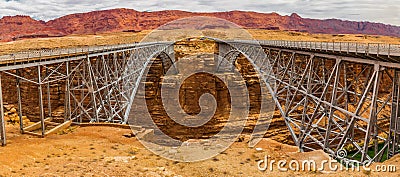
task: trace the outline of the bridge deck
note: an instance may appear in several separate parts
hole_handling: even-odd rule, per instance
[[[398,113],[400,109],[398,96],[400,72],[400,45],[384,44],[333,43],[281,41],[224,41],[216,39],[218,54],[234,64],[240,53],[247,57],[264,81],[296,144],[303,150],[310,150],[321,148],[335,157],[340,148],[350,144],[362,155],[360,162],[367,159],[378,161],[382,159],[384,149],[392,148],[390,156],[399,153],[400,136],[397,125],[400,120]],[[17,94],[19,115],[23,116],[20,84],[29,82],[29,88],[36,87],[33,91],[37,92],[40,123],[35,124],[34,128],[41,128],[41,136],[46,136],[46,127],[49,122],[46,116],[52,117],[51,100],[52,85],[58,88],[58,95],[64,95],[64,120],[71,120],[79,122],[100,122],[127,123],[133,103],[142,79],[145,71],[152,58],[159,56],[167,67],[175,64],[173,42],[155,42],[153,43],[141,43],[107,46],[80,47],[65,49],[39,50],[0,56],[0,78],[2,74],[15,78]],[[0,138],[2,145],[6,145],[2,92],[0,81]],[[386,146],[380,149],[378,145],[379,141],[385,141]],[[37,67],[24,70],[19,69],[33,66]],[[267,83],[277,84],[275,89]],[[27,130],[20,124],[22,133]],[[373,147],[374,155],[368,153]],[[46,96],[48,105],[45,111]],[[386,126],[390,121],[390,130]],[[374,147],[370,146],[370,142],[374,142]],[[363,141],[363,148],[358,144]],[[357,137],[353,135],[356,129]],[[385,110],[385,115],[380,111]]]
[[[126,51],[131,50],[135,48],[142,48],[147,46],[156,45],[167,45],[172,43],[168,42],[153,42],[151,43],[140,43],[124,44],[116,45],[94,46],[90,46],[70,48],[54,49],[36,50],[24,51],[16,53],[4,55],[0,56],[0,70],[7,70],[34,66],[39,65],[43,62],[51,62],[55,63],[64,61],[65,60],[81,59],[91,55],[95,56],[97,55],[113,53],[121,51]]]
[[[400,45],[396,44],[390,44],[370,43],[366,44],[360,43],[338,42],[316,42],[294,41],[260,41],[260,44],[264,46],[283,48],[290,49],[305,51],[310,51],[318,53],[326,53],[345,56],[357,57],[367,59],[371,59],[386,62],[400,63]]]
[[[310,51],[314,52],[348,56],[377,60],[387,62],[400,63],[400,45],[394,44],[384,44],[372,43],[366,44],[342,42],[316,42],[294,41],[258,41],[261,45],[265,46],[290,49]],[[23,63],[28,63],[46,60],[53,60],[62,59],[70,57],[84,56],[92,54],[117,51],[122,50],[127,50],[138,47],[142,47],[153,44],[155,43],[134,43],[132,44],[111,45],[103,46],[88,46],[71,48],[36,50],[26,51],[0,56],[0,66],[17,65]]]

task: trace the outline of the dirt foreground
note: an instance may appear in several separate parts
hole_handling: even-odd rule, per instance
[[[314,160],[318,163],[329,158],[327,154],[320,151],[300,153],[297,147],[286,145],[266,138],[253,148],[248,147],[248,139],[235,143],[223,153],[211,159],[205,161],[189,163],[176,162],[159,157],[148,150],[134,137],[128,138],[123,135],[131,133],[131,129],[125,129],[109,127],[74,127],[72,131],[64,134],[52,135],[45,138],[40,138],[20,134],[17,125],[6,125],[8,146],[0,147],[0,176],[140,176],[219,176],[333,176],[400,176],[400,172],[385,173],[364,170],[356,171],[331,171],[327,168],[321,171],[314,169],[303,171],[293,171],[281,172],[275,166],[273,171],[259,171],[258,162],[267,156],[269,161],[276,160],[295,160],[299,161],[306,160]],[[138,41],[145,36],[147,32],[135,33],[137,34],[125,33],[106,34],[75,36],[70,36],[59,38],[49,38],[25,40],[6,43],[0,43],[0,54],[10,53],[19,51],[48,48],[61,48],[74,46],[116,44]],[[380,36],[352,35],[322,35],[303,33],[256,30],[249,30],[255,38],[262,40],[273,40],[277,39],[290,40],[361,42],[375,42],[400,44],[400,38]],[[398,171],[400,171],[400,155],[385,162],[375,164],[370,168],[374,170],[377,165],[396,165]],[[282,127],[275,128],[270,126],[275,138],[280,136]]]
[[[0,176],[155,176],[269,176],[382,176],[398,176],[400,173],[378,173],[361,170],[360,172],[344,171],[339,172],[325,171],[295,171],[281,172],[275,168],[272,172],[258,170],[258,161],[263,160],[267,154],[270,160],[298,160],[311,159],[317,162],[330,158],[324,153],[319,151],[304,153],[299,153],[296,147],[285,145],[269,139],[264,139],[254,148],[249,148],[245,140],[241,142],[236,142],[225,152],[211,159],[205,161],[189,163],[174,162],[157,156],[143,147],[135,137],[128,138],[122,135],[130,134],[132,130],[109,127],[75,127],[73,131],[66,134],[49,136],[45,138],[39,138],[19,134],[17,126],[8,125],[8,146],[0,148]],[[396,164],[400,168],[400,157],[398,156],[386,162],[392,164]]]

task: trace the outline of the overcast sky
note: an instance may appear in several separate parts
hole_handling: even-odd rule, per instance
[[[400,26],[400,0],[306,0],[208,0],[107,0],[103,1],[87,0],[0,0],[0,16],[11,15],[29,15],[36,19],[46,20],[45,21],[65,15],[74,13],[117,8],[129,8],[141,11],[176,10],[180,10],[200,12],[209,12],[222,11],[239,10],[263,12],[276,12],[282,15],[289,15],[294,12],[303,17],[323,19],[330,18],[334,18],[359,21],[367,21],[378,22]]]

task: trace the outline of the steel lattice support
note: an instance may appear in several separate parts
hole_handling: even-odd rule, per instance
[[[353,63],[337,59],[328,59],[316,57],[312,55],[301,55],[294,52],[288,52],[274,51],[271,56],[277,55],[278,60],[274,66],[277,85],[276,90],[276,96],[282,108],[282,114],[287,120],[296,144],[303,150],[308,150],[323,149],[335,156],[338,150],[345,148],[349,151],[354,151],[353,158],[358,155],[362,155],[360,161],[381,161],[384,152],[388,145],[387,137],[389,133],[386,125],[390,122],[388,113],[384,111],[390,109],[391,84],[382,83],[382,76],[389,80],[392,76],[391,72],[377,65],[371,65],[360,63]],[[371,157],[368,153],[369,149],[373,149],[374,153]],[[380,143],[384,143],[383,147],[378,147]],[[373,141],[373,145],[369,144]]]
[[[6,145],[6,137],[5,122],[4,115],[3,98],[2,92],[1,77],[1,72],[0,75],[0,115],[1,113],[0,118],[0,131],[1,145],[4,146]]]
[[[376,161],[391,157],[399,152],[400,138],[399,98],[400,90],[400,65],[392,58],[393,47],[382,55],[382,51],[360,55],[358,49],[345,52],[335,44],[318,47],[316,44],[267,41],[262,48],[257,41],[222,41],[215,39],[218,44],[219,55],[226,60],[216,60],[216,68],[223,70],[233,68],[217,68],[224,65],[220,62],[230,62],[234,64],[237,57],[243,55],[248,58],[258,72],[260,78],[267,87],[275,102],[277,109],[284,118],[295,143],[304,151],[322,149],[336,157],[339,150],[344,149],[349,151],[348,159]],[[25,59],[25,54],[11,62],[0,66],[0,77],[9,76],[15,78],[16,94],[20,119],[25,114],[22,110],[24,102],[22,88],[28,84],[37,89],[38,101],[39,122],[26,128],[21,123],[21,132],[42,136],[53,132],[45,127],[49,125],[60,126],[66,122],[98,122],[127,123],[135,96],[146,69],[154,58],[160,55],[166,68],[175,64],[173,42],[158,42],[154,43],[122,45],[110,47],[81,48],[70,55],[70,50],[60,52],[55,56],[52,51],[44,51],[45,57],[40,53],[34,58]],[[52,92],[60,92],[63,97],[64,116],[62,122],[54,122],[53,117]],[[0,104],[0,132],[2,145],[6,143],[3,106]],[[4,86],[0,85],[0,101],[2,105]],[[54,85],[59,85],[59,88],[54,90]],[[364,49],[369,52],[370,45]]]
[[[400,117],[399,113],[400,109],[399,105],[400,83],[400,70],[396,69],[394,72],[393,85],[392,92],[392,99],[391,101],[392,105],[390,121],[390,133],[388,138],[389,144],[388,154],[388,158],[392,157],[396,154],[399,153],[400,135]]]
[[[38,105],[38,111],[37,122],[29,126],[20,123],[20,128],[22,133],[43,137],[48,134],[54,133],[58,127],[64,126],[72,122],[78,123],[87,122],[99,122],[126,123],[128,119],[129,111],[134,94],[133,94],[146,66],[152,58],[164,53],[166,59],[171,59],[173,54],[173,47],[172,43],[159,42],[161,43],[148,43],[133,45],[116,50],[96,49],[97,53],[85,52],[77,54],[73,53],[65,56],[56,56],[50,59],[43,59],[39,58],[18,63],[13,63],[12,65],[0,66],[0,74],[5,75],[11,78],[15,78],[16,101],[18,105],[18,115],[21,123],[24,114],[23,107],[27,105]],[[5,125],[4,114],[2,114],[0,125],[1,144],[6,145]],[[57,105],[63,105],[64,111],[64,116],[62,120],[54,118],[52,114]],[[36,99],[32,98],[25,100],[28,94],[33,94],[38,96]],[[57,101],[54,95],[64,95]],[[35,88],[38,92],[26,90],[30,88]],[[3,94],[0,94],[0,102],[3,103],[2,98]],[[34,102],[28,100],[38,100]]]
[[[53,94],[57,94],[62,91],[58,89],[51,90],[49,86],[59,85],[63,85],[67,75],[64,68],[66,62],[60,62],[60,63],[45,65],[40,65],[29,67],[24,67],[6,70],[4,70],[1,72],[3,76],[7,76],[9,83],[11,78],[15,78],[15,83],[16,101],[18,105],[18,113],[20,125],[20,129],[22,133],[26,133],[38,136],[44,136],[48,133],[54,133],[46,129],[47,125],[56,126],[60,125],[63,121],[60,121],[57,123],[53,121],[52,108],[56,103],[52,105],[51,96],[51,91]],[[37,105],[37,111],[39,114],[37,118],[39,121],[32,125],[25,127],[23,123],[22,116],[24,115],[22,107],[23,103],[26,105],[30,104],[33,105]],[[23,86],[25,89],[25,98],[27,98],[27,94],[31,94],[39,96],[34,100],[38,100],[35,103],[26,101],[23,100],[21,90]],[[2,85],[9,90],[13,90],[15,89],[10,89],[11,85]],[[37,93],[33,90],[29,90],[34,87],[37,91]],[[8,95],[9,97],[13,95]]]
[[[277,105],[277,109],[285,119],[286,123],[295,143],[302,150],[306,151],[322,149],[337,158],[337,151],[344,149],[349,152],[348,159],[356,160],[362,162],[367,161],[380,161],[398,153],[399,139],[398,105],[398,75],[395,68],[369,60],[314,53],[280,48],[264,47],[269,62],[253,62],[260,75],[263,75],[267,84],[274,85],[273,96]],[[237,56],[238,49],[252,50],[253,45],[246,42],[238,43],[231,46],[220,43],[219,52],[229,60],[234,60]],[[257,49],[253,49],[252,53],[257,53]]]
[[[122,89],[123,82],[122,75],[130,54],[130,50],[118,53],[111,53],[107,55],[102,55],[81,60],[69,63],[68,86],[67,92],[69,92],[67,102],[69,102],[67,107],[69,118],[77,122],[123,122],[122,113],[126,104],[126,98],[124,102],[124,98],[125,94]]]
[[[111,53],[107,55],[96,56],[92,58],[87,58],[70,64],[74,69],[69,74],[69,89],[71,100],[71,108],[70,118],[79,122],[96,122],[127,123],[132,103],[137,89],[137,85],[142,77],[143,72],[152,58],[161,53],[173,53],[173,46],[166,44],[157,44],[144,47],[139,47],[117,53]]]

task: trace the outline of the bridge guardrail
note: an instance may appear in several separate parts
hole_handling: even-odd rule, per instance
[[[132,47],[135,45],[133,44],[125,44],[121,45],[103,46],[86,46],[70,48],[49,49],[35,50],[22,51],[20,52],[9,54],[0,56],[0,61],[19,60],[23,59],[29,61],[29,59],[35,58],[39,58],[53,56],[60,56],[74,54],[84,53],[88,53],[98,51],[103,51],[109,49],[115,49],[125,47]]]
[[[99,52],[104,51],[111,51],[121,49],[133,48],[139,46],[151,45],[165,43],[167,42],[152,42],[150,43],[136,43],[126,44],[112,45],[90,46],[86,46],[70,48],[63,48],[35,50],[22,51],[20,52],[4,55],[0,56],[0,62],[5,61],[10,62],[15,61],[19,61],[23,60],[26,61],[30,61],[30,59],[33,59],[58,56],[71,55],[83,54]]]
[[[300,49],[305,49],[323,51],[330,51],[344,53],[352,53],[370,55],[378,55],[391,57],[392,56],[400,56],[400,44],[394,44],[372,43],[361,43],[339,42],[323,42],[301,41],[292,41],[270,40],[261,40],[259,44],[265,45],[281,47],[295,48]]]
[[[367,44],[361,43],[339,42],[323,42],[301,41],[270,40],[263,40],[258,42],[259,44],[280,47],[314,50],[319,51],[330,51],[344,53],[350,53],[370,55],[385,56],[391,57],[392,56],[400,56],[400,45],[396,44],[368,43]],[[5,61],[9,62],[22,60],[27,61],[34,59],[47,57],[54,56],[75,55],[81,53],[90,53],[104,51],[111,51],[124,48],[132,48],[138,46],[142,46],[169,42],[154,42],[150,43],[136,43],[128,44],[110,45],[92,46],[88,46],[69,48],[50,49],[34,50],[24,51],[6,55],[0,56],[0,62]],[[257,41],[243,41],[239,40],[235,42],[240,42],[253,43]]]

